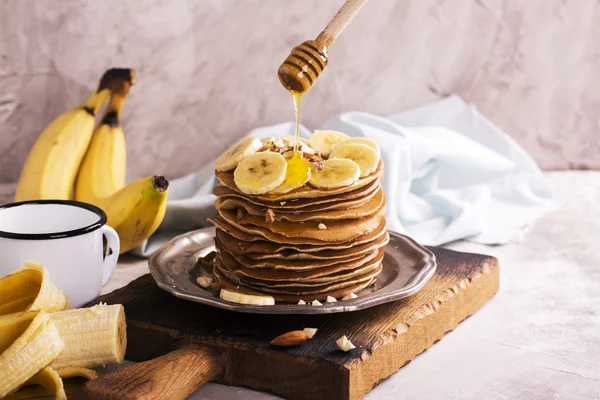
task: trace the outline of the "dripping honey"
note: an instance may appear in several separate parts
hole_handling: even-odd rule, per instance
[[[298,92],[291,92],[293,100],[295,113],[295,125],[294,148],[292,157],[287,162],[286,176],[285,180],[288,185],[297,186],[304,183],[308,180],[310,172],[310,162],[304,158],[301,151],[299,151],[299,131],[300,121],[301,101],[302,93]]]

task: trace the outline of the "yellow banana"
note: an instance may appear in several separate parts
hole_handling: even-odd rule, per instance
[[[83,162],[76,182],[75,199],[98,206],[106,212],[108,219],[107,223],[118,232],[121,243],[121,253],[131,250],[145,240],[157,229],[163,218],[166,206],[168,183],[164,177],[158,176],[148,177],[125,186],[126,159],[125,140],[120,124],[120,119],[126,96],[133,81],[124,83],[119,88],[113,89],[108,107],[101,123],[94,132],[90,145]]]
[[[122,86],[112,92],[109,103],[99,125],[94,132],[91,142],[78,174],[75,189],[75,199],[97,205],[102,199],[111,195],[125,186],[126,168],[126,151],[125,138],[120,123],[123,106],[130,87],[134,83],[124,81]]]
[[[140,244],[154,233],[162,221],[165,213],[168,193],[168,182],[163,176],[151,176],[131,183],[107,198],[103,199],[98,206],[104,210],[108,217],[108,224],[116,230],[119,235],[120,241],[121,253],[127,252]]]
[[[78,170],[91,140],[96,113],[106,100],[115,81],[129,78],[129,69],[111,69],[104,74],[97,89],[81,104],[56,118],[41,134],[36,141],[27,158],[19,179],[15,197],[15,201],[19,201],[43,199],[70,199]]]

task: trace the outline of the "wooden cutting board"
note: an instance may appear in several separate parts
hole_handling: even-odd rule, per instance
[[[242,314],[222,310],[179,299],[158,288],[149,274],[142,276],[125,287],[101,297],[98,301],[124,304],[126,314],[128,343],[126,358],[136,361],[152,360],[115,371],[85,385],[79,393],[80,398],[117,399],[141,398],[148,399],[183,399],[204,383],[213,381],[271,392],[290,399],[322,399],[333,400],[360,399],[382,380],[395,373],[420,353],[429,348],[466,318],[482,307],[499,290],[499,267],[496,258],[475,254],[461,253],[439,248],[432,248],[438,260],[438,268],[434,276],[418,294],[406,299],[357,312],[315,316]],[[319,328],[316,336],[301,346],[290,348],[275,348],[268,343],[278,335],[306,327]],[[335,341],[345,334],[357,348],[347,353],[338,350]]]

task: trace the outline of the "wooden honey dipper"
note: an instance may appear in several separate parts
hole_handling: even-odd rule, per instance
[[[327,49],[341,33],[368,0],[347,0],[323,31],[321,32],[315,40],[309,40],[293,48],[290,54],[279,68],[278,73],[279,78],[283,86],[290,92],[303,93],[309,90],[326,66],[328,61]]]

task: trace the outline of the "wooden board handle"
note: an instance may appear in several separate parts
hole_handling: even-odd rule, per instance
[[[183,400],[205,383],[212,381],[224,371],[224,352],[217,349],[199,345],[191,345],[171,352],[158,358],[117,370],[86,383],[75,395],[74,399],[91,399],[114,400],[142,399],[147,400],[157,399]]]
[[[360,10],[362,7],[368,0],[347,0],[323,31],[319,35],[315,40],[322,43],[328,48]]]

